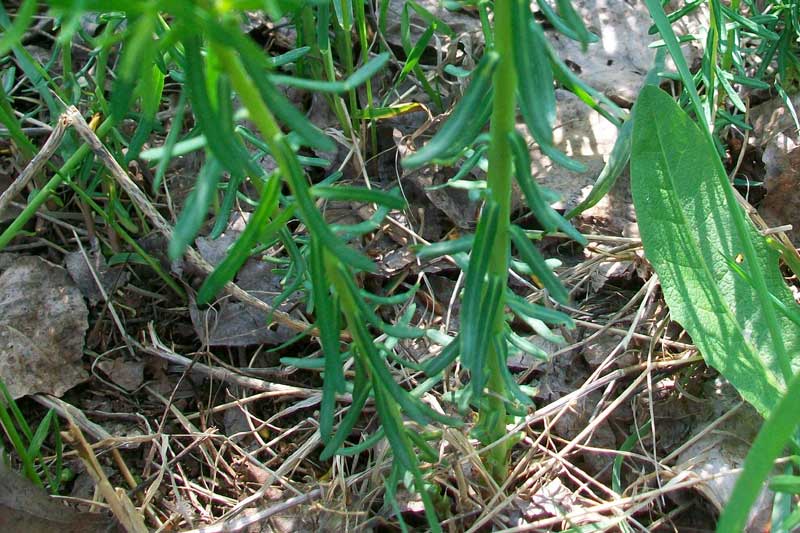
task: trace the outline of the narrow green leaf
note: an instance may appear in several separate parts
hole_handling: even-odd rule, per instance
[[[512,21],[512,37],[514,41],[514,59],[518,76],[517,97],[522,115],[531,134],[540,146],[541,151],[557,164],[575,172],[586,172],[586,166],[571,159],[556,148],[553,143],[553,124],[556,117],[555,94],[552,67],[547,53],[548,45],[542,28],[534,21],[529,2],[522,0],[511,0],[513,12]]]
[[[461,344],[460,339],[457,337],[446,346],[442,350],[437,356],[428,361],[424,365],[424,371],[426,375],[431,376],[437,375],[453,362],[458,356],[460,352],[460,348]]]
[[[311,233],[319,237],[324,245],[328,249],[340,260],[345,263],[365,271],[374,271],[376,267],[368,258],[352,249],[338,239],[333,233],[317,209],[315,204],[311,197],[306,179],[292,150],[285,138],[274,139],[280,152],[275,154],[276,159],[283,160],[282,168],[289,168],[289,174],[283,177],[288,180],[304,222],[308,226]]]
[[[769,484],[770,490],[777,492],[784,492],[794,494],[800,494],[800,476],[792,475],[788,475],[778,475],[771,478]]]
[[[625,118],[627,113],[602,93],[596,90],[587,84],[571,71],[571,70],[558,55],[556,51],[548,43],[547,48],[556,81],[605,118],[619,127]]]
[[[141,106],[142,110],[141,117],[128,146],[128,151],[125,155],[125,159],[128,163],[139,157],[142,146],[148,139],[156,124],[156,114],[159,109],[164,86],[165,74],[154,65],[149,69],[143,69],[142,76],[138,90],[141,97]]]
[[[461,99],[445,123],[428,143],[422,149],[402,160],[402,164],[405,168],[414,169],[445,154],[452,154],[455,145],[459,151],[463,146],[458,147],[455,142],[470,125],[475,123],[475,115],[483,113],[485,108],[480,108],[481,103],[485,106],[485,98],[491,87],[492,75],[499,60],[499,54],[490,51],[485,54],[475,71],[471,82]]]
[[[37,4],[37,0],[25,0],[19,7],[16,14],[16,18],[10,28],[6,29],[0,39],[0,57],[5,56],[11,49],[19,44],[36,12]]]
[[[199,124],[204,133],[210,150],[219,161],[231,174],[232,181],[239,183],[247,173],[257,176],[264,174],[261,170],[254,167],[245,149],[233,131],[233,124],[220,119],[211,103],[206,82],[206,73],[201,54],[201,41],[199,36],[190,34],[184,39],[186,84],[192,104],[192,109]],[[230,101],[228,95],[224,95]]]
[[[338,94],[353,90],[360,86],[377,74],[385,66],[389,59],[389,52],[384,52],[373,58],[347,78],[345,80],[329,82],[274,74],[268,76],[273,83],[280,85],[284,85],[316,92]]]
[[[565,217],[567,220],[571,219],[597,204],[615,184],[617,179],[629,162],[632,144],[633,122],[630,118],[619,129],[617,138],[609,156],[591,191],[583,201],[572,209]]]
[[[169,150],[165,142],[165,146],[156,147],[145,150],[140,153],[140,158],[146,161],[159,161],[160,165],[165,162],[168,164],[173,157],[177,157],[191,153],[207,146],[207,141],[204,135],[197,135],[181,141],[175,142]],[[170,137],[173,132],[176,132],[174,136],[176,139],[180,131],[176,128],[169,132]]]
[[[344,377],[340,352],[339,335],[339,313],[338,302],[330,293],[330,288],[327,282],[324,261],[324,249],[318,238],[312,235],[310,243],[309,266],[314,300],[315,322],[320,331],[320,340],[324,357],[324,374],[322,399],[320,407],[320,435],[324,444],[328,443],[333,432],[333,426],[336,401],[336,393],[344,390]]]
[[[489,273],[488,278],[478,312],[480,319],[478,325],[469,366],[465,361],[464,366],[471,371],[470,383],[474,398],[480,398],[488,376],[486,373],[488,360],[492,352],[491,348],[493,340],[497,335],[495,322],[491,319],[497,316],[502,304],[503,288],[505,280],[500,276]],[[462,344],[462,360],[466,349]]]
[[[499,370],[505,386],[508,397],[515,399],[524,406],[529,407],[534,405],[532,399],[526,394],[522,390],[508,368],[507,360],[508,356],[508,347],[504,334],[495,334],[492,340],[494,348],[492,351],[497,359],[496,366]]]
[[[157,19],[157,10],[146,11],[134,21],[130,30],[130,34],[123,47],[122,55],[119,66],[116,70],[117,76],[111,98],[111,112],[116,120],[121,120],[128,113],[134,94],[134,90],[140,82],[143,70],[152,65],[152,57],[156,49],[156,43],[154,35]]]
[[[537,358],[546,362],[549,358],[548,354],[541,348],[513,332],[509,327],[504,334],[509,343],[520,350]]]
[[[0,124],[4,125],[17,146],[25,157],[31,158],[36,154],[37,150],[35,146],[24,132],[20,123],[15,115],[11,102],[6,93],[4,88],[0,85]]]
[[[250,256],[251,250],[258,240],[266,240],[288,221],[284,218],[279,217],[269,223],[269,219],[277,206],[280,186],[280,179],[274,175],[267,184],[257,208],[251,215],[245,228],[230,250],[225,258],[209,276],[205,281],[198,292],[197,300],[199,304],[207,304],[219,291],[223,286],[233,278],[244,263]]]
[[[204,221],[217,189],[217,185],[222,174],[222,168],[216,158],[210,156],[198,175],[195,185],[187,200],[175,226],[172,240],[169,244],[169,258],[174,261],[181,257],[190,243],[194,240]]]
[[[153,181],[152,189],[154,193],[160,188],[172,158],[176,156],[175,149],[181,129],[185,112],[188,95],[186,90],[182,89],[175,108],[175,115],[172,122],[172,126],[169,131],[165,140],[164,145],[160,148],[162,155],[158,163]],[[144,159],[144,152],[140,152],[139,157]],[[203,146],[205,143],[205,139],[203,139]]]
[[[47,437],[51,432],[52,422],[55,416],[55,412],[51,408],[39,424],[29,444],[27,451],[27,456],[31,458],[38,458],[41,454],[41,447]]]
[[[409,51],[404,65],[398,77],[397,83],[402,82],[409,73],[417,66],[431,39],[436,28],[435,24],[431,24],[420,37],[414,47]]]
[[[358,455],[376,446],[381,440],[385,438],[385,432],[382,428],[378,428],[377,431],[357,444],[345,447],[340,447],[336,452],[336,454],[344,457]]]
[[[531,165],[530,156],[524,139],[520,133],[514,130],[509,136],[514,162],[514,171],[516,179],[526,198],[529,207],[546,231],[554,231],[560,229],[581,245],[586,245],[588,241],[563,217],[559,214],[549,205],[545,201],[542,193],[530,170]]]
[[[320,455],[320,460],[326,460],[332,457],[341,447],[349,436],[353,428],[363,414],[362,411],[371,390],[371,384],[361,363],[356,358],[355,365],[356,368],[353,395],[353,400],[346,414],[340,423],[335,434],[326,442],[323,450]],[[321,433],[321,437],[325,438],[326,434]]]
[[[265,62],[275,69],[288,64],[294,63],[309,53],[312,49],[308,46],[302,46],[277,56],[267,57]]]
[[[582,35],[578,32],[560,16],[555,11],[548,3],[547,0],[537,0],[540,11],[551,25],[561,34],[575,41],[582,41],[582,39],[587,37],[586,35]],[[588,33],[588,41],[586,42],[593,43],[599,41],[599,37],[591,33]]]
[[[467,252],[471,250],[474,242],[474,235],[466,235],[456,239],[429,244],[420,247],[415,250],[416,255],[422,259],[427,259]]]
[[[648,9],[658,31],[665,42],[667,49],[674,61],[682,82],[684,90],[687,92],[693,104],[696,113],[704,128],[708,127],[708,118],[706,114],[705,107],[697,91],[695,82],[686,62],[675,34],[672,29],[670,20],[667,17],[659,0],[645,0]]]
[[[569,302],[569,295],[566,289],[552,271],[546,264],[544,258],[541,254],[531,243],[521,228],[515,225],[511,225],[509,229],[511,237],[518,250],[523,261],[529,266],[533,273],[554,299],[560,303],[565,304]]]
[[[407,433],[412,442],[419,448],[421,459],[430,463],[435,463],[439,461],[439,455],[437,451],[427,443],[424,436],[414,431],[408,431]]]
[[[270,110],[294,132],[298,134],[307,145],[324,151],[331,151],[335,149],[335,144],[327,135],[314,125],[272,84],[260,68],[259,63],[249,56],[241,56],[242,62],[263,101],[268,104]]]
[[[550,324],[563,325],[569,328],[575,328],[574,321],[567,315],[561,312],[538,305],[533,304],[521,297],[506,289],[505,302],[511,309],[516,314],[522,317],[527,317],[543,321]]]
[[[571,0],[556,0],[559,13],[567,24],[577,36],[582,45],[583,51],[585,51],[588,44],[592,42],[596,42],[600,39],[588,31],[584,24],[583,19],[579,13],[573,7]]]
[[[395,459],[401,468],[407,471],[418,471],[419,467],[410,442],[403,426],[398,406],[390,401],[388,392],[384,390],[382,383],[379,382],[374,385],[374,395],[376,407],[387,439],[389,443]]]
[[[473,248],[466,276],[464,296],[462,304],[461,331],[459,337],[461,344],[461,360],[465,367],[471,369],[480,366],[477,362],[483,355],[479,345],[479,334],[483,323],[487,321],[487,317],[492,315],[481,315],[485,281],[491,257],[493,240],[499,223],[499,205],[491,199],[486,202],[477,227]]]
[[[369,189],[360,187],[344,186],[326,186],[318,185],[311,188],[311,193],[314,197],[337,201],[347,201],[381,205],[393,209],[401,210],[405,209],[407,205],[404,199],[393,192],[386,192],[376,189]]]

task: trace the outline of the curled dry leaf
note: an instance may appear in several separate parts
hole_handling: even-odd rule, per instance
[[[81,365],[84,336],[88,326],[88,311],[81,294],[65,270],[38,257],[22,257],[0,275],[0,339],[0,376],[14,398],[35,393],[46,393],[58,396],[87,379],[88,375]]]

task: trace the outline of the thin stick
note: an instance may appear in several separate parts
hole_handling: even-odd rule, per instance
[[[152,205],[138,187],[103,144],[75,107],[71,105],[65,113],[72,125],[90,148],[103,163],[115,179],[126,192],[130,198],[160,232],[171,240],[173,232],[172,227]],[[239,301],[270,314],[276,322],[296,331],[308,331],[313,337],[318,335],[311,325],[291,317],[288,313],[278,310],[251,295],[232,282],[228,282],[224,287],[225,292]],[[197,251],[190,247],[186,250],[186,259],[193,266],[206,273],[211,273],[214,269]]]
[[[139,349],[145,352],[159,357],[168,361],[188,368],[192,371],[211,377],[230,384],[235,384],[250,389],[264,392],[274,396],[284,396],[309,397],[317,396],[321,394],[318,390],[273,383],[264,380],[236,374],[224,368],[208,366],[176,353],[163,345],[156,335],[151,323],[148,328],[150,332],[152,347],[140,345]]]
[[[13,198],[17,196],[25,187],[32,178],[39,173],[42,168],[56,151],[61,142],[65,132],[70,123],[70,119],[67,113],[60,116],[54,129],[41,149],[33,158],[9,187],[0,196],[0,216],[7,209]]]
[[[113,513],[128,533],[148,533],[143,520],[143,516],[128,498],[124,491],[114,489],[102,469],[94,453],[77,425],[70,418],[69,423],[69,430],[62,432],[62,436],[76,449],[87,470],[94,479],[103,497],[111,508]]]

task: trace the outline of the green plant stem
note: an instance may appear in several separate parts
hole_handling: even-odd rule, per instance
[[[719,92],[717,87],[715,66],[718,61],[719,43],[720,39],[719,30],[723,21],[716,18],[715,11],[720,9],[713,4],[718,4],[718,0],[711,0],[709,11],[710,22],[709,23],[709,30],[711,33],[711,43],[709,47],[707,60],[709,64],[708,71],[708,85],[709,99],[708,103],[709,109],[709,127],[713,130],[715,122],[717,107],[716,103],[718,98]]]
[[[347,114],[344,109],[344,104],[342,99],[337,93],[331,96],[333,104],[333,109],[342,127],[344,135],[349,138],[352,134],[352,126],[347,119]],[[335,67],[333,62],[333,58],[330,43],[328,43],[328,47],[320,50],[321,55],[323,59],[323,63],[328,80],[332,82],[336,81]]]
[[[369,43],[367,31],[366,15],[363,1],[357,0],[354,6],[358,31],[361,53],[361,60],[362,64],[366,64],[369,59]],[[377,137],[377,129],[372,121],[366,120],[361,122],[370,130],[371,153],[376,154],[378,150]],[[367,106],[369,109],[373,108],[373,101],[372,80],[370,79],[365,83]]]
[[[489,276],[497,276],[506,284],[509,259],[509,234],[511,194],[512,159],[509,135],[514,129],[516,112],[515,102],[516,74],[513,58],[510,2],[496,2],[494,16],[495,51],[501,56],[493,80],[495,94],[490,129],[491,140],[488,151],[489,167],[487,177],[489,190],[500,209],[499,220],[496,233],[493,237],[492,254],[489,266]],[[504,399],[506,390],[498,364],[498,358],[492,343],[487,354],[487,385],[489,392],[479,414],[479,422],[490,424],[486,432],[489,443],[497,441],[505,435],[506,416]],[[498,481],[506,478],[509,445],[501,444],[491,449],[486,459],[492,475]],[[503,309],[501,305],[491,319],[494,323],[493,334],[502,336],[504,321]]]
[[[339,0],[342,4],[341,12],[343,20],[338,21],[341,31],[338,36],[342,40],[336,40],[343,57],[346,74],[348,77],[355,71],[353,52],[353,46],[351,33],[353,22],[349,16],[350,13],[345,4],[352,0]],[[355,88],[348,91],[350,110],[351,114],[356,112],[359,107]],[[355,124],[350,124],[351,128]]]
[[[722,69],[726,72],[730,71],[733,65],[733,57],[734,43],[736,35],[736,29],[732,27],[727,32],[725,52],[722,61]],[[731,0],[730,7],[731,11],[738,12],[740,5],[740,0]]]

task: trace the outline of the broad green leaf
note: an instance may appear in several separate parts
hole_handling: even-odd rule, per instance
[[[759,302],[759,296],[748,282],[729,268],[725,258],[738,256],[744,247],[735,229],[731,211],[740,207],[728,204],[718,172],[717,154],[707,137],[667,94],[652,85],[643,89],[635,108],[631,169],[633,197],[646,256],[659,276],[664,294],[673,318],[685,327],[709,364],[721,372],[762,415],[767,416],[776,404],[785,386],[781,364],[773,350],[766,316]],[[789,306],[795,305],[778,267],[777,254],[749,223],[747,231],[758,258],[758,265],[741,264],[744,271],[762,270],[768,291]],[[799,354],[800,349],[800,330],[788,318],[781,316],[778,320],[787,354]],[[795,355],[794,368],[800,367],[800,359]]]

